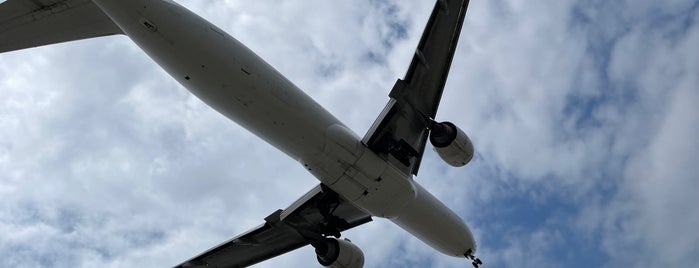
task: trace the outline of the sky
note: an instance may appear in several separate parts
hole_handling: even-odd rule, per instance
[[[457,212],[472,229],[484,267],[692,267],[699,263],[699,84],[699,1],[655,1],[492,0],[471,1],[437,119],[452,121],[470,135],[478,154],[466,168],[452,168],[427,149],[417,181]],[[198,100],[153,62],[125,36],[112,36],[0,54],[0,267],[170,267],[258,225],[274,210],[285,207],[318,183],[301,165]],[[403,77],[435,1],[411,0],[292,0],[288,1],[180,0],[181,4],[213,22],[252,49],[361,136],[379,114],[396,79]],[[365,251],[366,267],[471,267],[467,260],[444,256],[385,219],[378,219],[343,234]],[[306,247],[253,267],[318,267],[312,247]]]

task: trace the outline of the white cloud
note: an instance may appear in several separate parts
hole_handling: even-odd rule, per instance
[[[699,41],[699,28],[696,23],[687,28],[687,33],[676,42],[669,41],[666,36],[659,38],[657,32],[645,33],[652,36],[643,40],[661,41],[658,47],[650,46],[644,54],[648,60],[638,80],[639,88],[643,93],[640,98],[645,110],[643,130],[651,133],[650,138],[630,158],[625,170],[620,192],[614,201],[604,228],[610,236],[604,243],[608,251],[630,254],[641,253],[633,259],[615,259],[621,263],[630,263],[634,266],[683,266],[699,261],[696,256],[699,251],[699,238],[694,230],[699,223],[699,215],[693,205],[699,202],[696,192],[699,187],[699,170],[696,163],[699,158],[699,144],[695,141],[699,131],[699,109],[694,105],[699,99],[696,86],[699,82],[698,68],[699,56],[695,48]],[[632,252],[623,252],[629,247]],[[654,252],[650,256],[644,252]],[[636,36],[645,34],[636,32]]]

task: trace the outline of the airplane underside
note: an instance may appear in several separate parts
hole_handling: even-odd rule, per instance
[[[435,121],[435,116],[468,6],[468,0],[441,0],[437,2],[405,78],[398,80],[389,95],[390,100],[367,134],[361,138],[252,51],[219,28],[170,0],[44,0],[29,2],[10,0],[0,5],[0,19],[0,32],[0,44],[0,52],[112,34],[125,34],[183,86],[213,108],[296,160],[321,183],[284,210],[278,210],[266,217],[264,224],[219,245],[177,266],[182,267],[241,267],[251,265],[307,245],[314,246],[320,264],[327,267],[362,267],[364,262],[363,251],[347,240],[339,239],[341,232],[371,221],[372,217],[385,217],[437,250],[447,255],[470,259],[476,268],[483,263],[474,256],[476,245],[470,230],[461,218],[412,178],[417,174],[428,138],[440,157],[451,166],[465,166],[472,158],[475,150],[467,135],[452,123]]]

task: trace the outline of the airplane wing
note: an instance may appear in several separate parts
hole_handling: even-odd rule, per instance
[[[389,160],[408,174],[417,174],[429,133],[429,127],[436,114],[459,37],[469,2],[468,0],[438,0],[430,17],[405,77],[397,81],[389,95],[391,99],[363,139],[364,143],[373,151]]]
[[[175,267],[177,268],[194,267],[246,267],[307,245],[326,236],[334,235],[339,236],[340,232],[356,227],[372,220],[370,215],[352,205],[327,187],[320,185],[311,190],[286,209],[276,211],[265,218],[265,223],[243,234],[221,244]]]
[[[10,51],[51,44],[88,38],[123,33],[91,0],[8,0],[0,4],[0,53]]]

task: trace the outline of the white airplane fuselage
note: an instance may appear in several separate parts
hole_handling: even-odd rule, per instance
[[[349,201],[372,215],[389,219],[434,248],[448,255],[462,257],[470,248],[475,252],[476,246],[472,234],[462,219],[405,173],[400,171],[367,148],[355,133],[254,53],[231,36],[192,12],[169,0],[93,0],[132,40],[173,77],[196,96],[224,115],[255,134],[299,162],[323,183]]]

